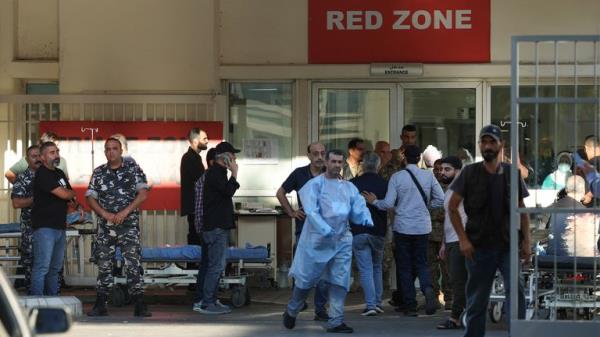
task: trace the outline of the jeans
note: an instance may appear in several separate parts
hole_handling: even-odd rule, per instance
[[[204,289],[204,283],[207,271],[208,265],[208,253],[206,245],[202,243],[201,250],[201,259],[197,276],[196,291],[196,296],[194,300],[195,303],[199,302],[203,299]]]
[[[369,234],[360,234],[353,237],[353,251],[360,274],[360,281],[363,289],[366,305],[368,309],[375,309],[376,306],[381,306],[382,302],[383,283],[382,268],[384,244],[384,237],[377,236]]]
[[[206,274],[204,278],[203,295],[203,306],[216,303],[217,298],[217,294],[220,278],[226,266],[226,259],[229,237],[229,230],[218,228],[209,231],[203,232],[203,241],[206,248],[208,259]]]
[[[329,319],[327,325],[328,328],[336,327],[344,322],[344,306],[347,293],[346,289],[338,285],[327,283],[327,288],[329,303]],[[292,297],[288,303],[287,310],[288,314],[293,317],[297,317],[305,302],[311,289],[302,289],[294,286],[292,293]]]
[[[327,296],[328,298],[327,288],[328,286],[326,281],[319,280],[315,288],[314,299],[315,313],[326,313],[325,305],[327,304]],[[295,253],[300,236],[301,233],[296,233],[296,243],[293,248],[295,255]]]
[[[448,268],[449,277],[452,288],[453,297],[451,317],[458,320],[466,305],[465,289],[467,278],[467,271],[465,265],[465,259],[460,251],[459,242],[446,243],[445,253],[446,251],[446,261]]]
[[[468,273],[468,278],[466,288],[467,310],[466,308],[467,322],[467,327],[464,336],[484,336],[485,332],[486,316],[492,284],[498,268],[503,276],[506,302],[503,304],[507,314],[506,318],[510,320],[510,282],[511,276],[515,277],[519,273],[511,273],[510,266],[510,254],[508,250],[488,249],[477,247],[474,252],[472,260],[466,259],[466,266]],[[518,293],[519,307],[518,318],[521,319],[525,317],[525,302],[523,284],[523,280],[519,276],[519,286]]]
[[[66,235],[65,230],[54,229],[50,228],[40,228],[33,231],[33,263],[31,280],[30,295],[39,296],[57,296],[59,291],[58,275],[63,265],[64,255],[66,243]]]
[[[416,298],[416,292],[414,284],[413,270],[419,279],[421,291],[425,294],[426,290],[432,287],[432,283],[429,268],[427,264],[427,260],[428,234],[422,235],[410,235],[394,232],[395,249],[397,250],[404,304],[406,309],[411,310],[416,310],[417,305]]]

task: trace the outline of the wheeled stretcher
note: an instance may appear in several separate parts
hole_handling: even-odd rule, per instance
[[[145,284],[184,285],[196,284],[198,271],[196,268],[192,269],[185,268],[185,264],[190,263],[200,264],[202,256],[201,246],[187,245],[178,247],[150,247],[142,248],[142,255],[141,262],[145,264],[143,272],[143,279]],[[270,245],[266,247],[261,246],[241,248],[230,247],[227,251],[227,268],[220,280],[220,288],[231,290],[231,301],[234,307],[240,307],[250,302],[250,296],[247,284],[247,274],[245,274],[245,265],[249,263],[262,265],[266,268],[271,269]],[[128,303],[127,282],[123,268],[123,259],[118,249],[115,258],[116,266],[114,274],[114,283],[111,296],[113,305],[118,306]],[[151,264],[158,267],[150,267]]]

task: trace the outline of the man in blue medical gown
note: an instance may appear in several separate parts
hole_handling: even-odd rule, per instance
[[[299,192],[306,216],[306,221],[299,240],[295,258],[289,275],[295,279],[295,286],[286,310],[283,315],[283,325],[289,329],[294,328],[297,315],[302,308],[311,288],[315,286],[320,279],[328,283],[330,308],[327,332],[339,332],[350,333],[354,331],[344,323],[344,301],[350,285],[350,280],[352,253],[352,236],[348,222],[370,226],[374,225],[364,199],[353,184],[342,179],[340,175],[344,160],[343,152],[336,150],[331,150],[326,153],[326,172],[308,181]]]

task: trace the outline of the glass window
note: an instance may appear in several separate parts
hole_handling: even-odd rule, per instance
[[[429,145],[435,145],[445,156],[452,155],[465,156],[465,148],[473,158],[475,154],[475,138],[476,89],[470,88],[434,88],[430,89],[404,89],[404,114],[405,124],[414,124],[417,129],[417,143],[423,150]]]
[[[319,140],[325,145],[326,149],[339,149],[345,152],[350,139],[357,137],[364,138],[368,149],[372,149],[374,143],[380,140],[389,141],[390,90],[386,89],[335,89],[323,88],[318,91]]]
[[[521,160],[528,168],[530,173],[526,181],[530,187],[540,187],[547,176],[557,169],[556,156],[563,151],[573,152],[583,147],[584,139],[590,135],[598,134],[598,121],[597,106],[590,104],[537,104],[538,117],[536,121],[536,104],[521,104],[519,109],[520,113],[519,128],[519,142]],[[491,90],[491,117],[492,123],[498,125],[505,134],[507,152],[510,148],[510,126],[511,115],[510,106],[511,102],[510,93],[510,86],[494,86]],[[538,86],[538,97],[555,97],[555,85]],[[558,97],[575,97],[575,86],[558,86]],[[577,97],[595,97],[593,86],[577,86]],[[535,97],[535,86],[521,86],[520,91],[520,97]]]
[[[278,188],[290,172],[291,168],[292,116],[292,83],[230,83],[229,88],[230,140],[235,147],[242,150],[238,155],[240,166],[238,178],[242,190],[261,190],[270,195],[274,194],[273,190]]]

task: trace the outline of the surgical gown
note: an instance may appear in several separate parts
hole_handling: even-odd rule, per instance
[[[349,220],[356,224],[362,224],[366,226],[373,226],[373,222],[365,201],[353,184],[344,180],[327,178],[323,174],[308,181],[299,192],[300,197],[306,216],[306,220],[298,244],[296,253],[289,275],[294,278],[296,286],[302,289],[311,289],[321,279],[332,284],[342,286],[348,291],[350,286],[350,278],[352,254],[352,236],[349,225]]]

